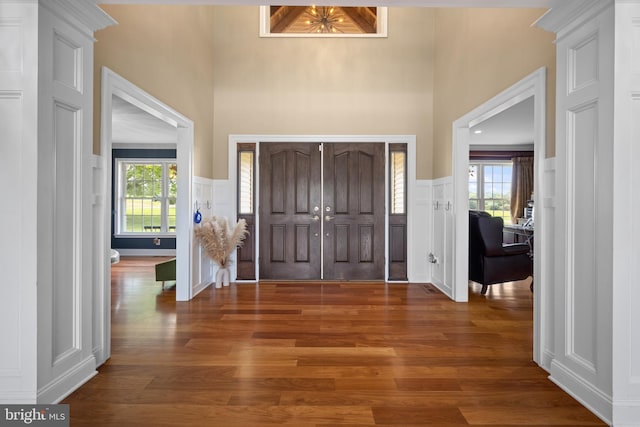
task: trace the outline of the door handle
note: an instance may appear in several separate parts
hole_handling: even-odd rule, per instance
[[[315,215],[311,216],[312,221],[316,222],[317,221],[319,220],[319,216],[318,215]]]
[[[327,222],[332,220],[336,218],[333,216],[327,215],[326,214],[325,219]]]

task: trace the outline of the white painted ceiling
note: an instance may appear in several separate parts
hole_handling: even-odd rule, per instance
[[[534,99],[533,96],[524,100],[476,125],[471,128],[471,134],[470,145],[495,146],[530,145],[532,148],[534,140]],[[474,132],[479,130],[483,132],[479,134]]]
[[[157,118],[117,96],[113,94],[112,103],[112,142],[115,144],[156,144],[177,143],[177,128]]]

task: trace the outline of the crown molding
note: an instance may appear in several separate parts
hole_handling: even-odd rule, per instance
[[[580,26],[614,4],[614,0],[551,0],[550,3],[551,8],[532,25],[557,34],[556,42],[570,33],[576,28]]]
[[[40,0],[38,4],[47,9],[57,16],[78,29],[86,35],[93,38],[94,32],[118,23],[98,6],[96,0]]]

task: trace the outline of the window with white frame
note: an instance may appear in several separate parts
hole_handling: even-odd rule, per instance
[[[155,234],[162,234],[175,235],[176,225],[177,166],[176,159],[124,159],[116,159],[118,177],[116,189],[116,211],[115,234],[121,236],[129,236]]]
[[[485,211],[489,213],[493,216],[498,216],[503,218],[505,223],[511,223],[511,215],[510,211],[511,195],[512,165],[511,161],[471,161],[469,167],[469,209]]]
[[[402,151],[390,151],[390,166],[391,170],[389,180],[390,178],[390,196],[391,214],[406,214],[406,196],[406,152]]]

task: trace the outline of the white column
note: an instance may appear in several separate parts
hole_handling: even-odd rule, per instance
[[[556,285],[554,326],[555,350],[551,366],[551,379],[607,422],[616,426],[640,426],[640,327],[640,285],[640,250],[637,246],[640,230],[636,217],[640,207],[640,173],[637,166],[640,158],[640,1],[575,0],[570,2],[556,2],[552,11],[539,21],[539,26],[557,33],[557,102],[556,135],[557,169]]]
[[[640,208],[640,1],[624,2],[620,1],[615,4],[615,87],[613,154],[614,169],[613,176],[613,321],[612,329],[613,339],[613,425],[618,426],[640,426],[640,309],[640,249],[638,245],[640,238],[640,223],[637,218]]]
[[[2,274],[0,285],[0,358],[0,403],[35,403],[37,392],[37,323],[36,271],[38,238],[37,225],[38,198],[37,193],[37,95],[38,6],[36,2],[9,3],[0,1],[0,199],[3,207],[0,211],[0,220],[3,235],[0,241],[0,270]]]
[[[58,401],[97,373],[94,354],[93,305],[93,161],[92,157],[93,137],[92,125],[93,113],[93,35],[95,22],[87,23],[89,16],[108,24],[112,22],[95,4],[64,0],[38,2],[38,159],[36,176],[38,181],[37,293],[38,339],[38,401],[45,403]]]

